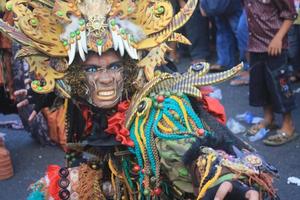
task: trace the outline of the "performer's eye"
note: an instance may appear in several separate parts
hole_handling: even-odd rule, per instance
[[[97,71],[97,66],[87,66],[85,69],[85,71],[89,73],[93,73]]]
[[[119,63],[117,63],[110,65],[108,68],[108,70],[117,71],[121,69],[122,67],[123,66]]]

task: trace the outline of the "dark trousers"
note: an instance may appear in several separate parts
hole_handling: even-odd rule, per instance
[[[207,17],[203,17],[201,14],[199,9],[195,9],[194,13],[193,14],[189,20],[185,25],[184,28],[185,34],[192,44],[192,45],[188,46],[189,53],[192,59],[193,60],[202,59],[206,60],[208,59],[210,55],[209,42],[209,22]]]
[[[300,70],[300,58],[299,60],[300,52],[300,25],[293,25],[290,30],[288,35],[289,47],[289,56],[292,64],[294,68],[294,70]]]
[[[283,50],[282,54],[278,56],[270,56],[266,53],[250,53],[250,82],[249,87],[250,94],[249,98],[251,106],[257,106],[261,107],[266,106],[272,106],[274,112],[280,113],[284,113],[292,111],[296,107],[295,102],[295,97],[292,90],[289,79],[290,72],[287,64],[288,58],[288,54],[287,50]]]

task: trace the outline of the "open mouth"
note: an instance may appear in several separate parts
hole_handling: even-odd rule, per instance
[[[101,100],[111,100],[115,98],[116,96],[116,91],[114,90],[98,90],[97,93],[97,98]]]

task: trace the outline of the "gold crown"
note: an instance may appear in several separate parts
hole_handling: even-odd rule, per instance
[[[77,51],[83,61],[86,55],[90,51],[94,51],[100,54],[112,48],[123,56],[126,52],[133,59],[138,60],[138,66],[144,69],[145,76],[149,80],[153,77],[154,67],[158,66],[165,63],[164,55],[170,49],[165,42],[173,41],[185,44],[190,44],[189,40],[175,31],[185,24],[191,16],[197,4],[197,0],[189,0],[183,8],[179,12],[175,14],[170,1],[164,0],[69,0],[66,1],[60,0],[53,1],[49,0],[9,0],[6,5],[6,10],[14,12],[15,27],[10,26],[4,22],[0,20],[0,31],[5,33],[13,39],[24,45],[24,48],[17,55],[29,58],[29,62],[32,70],[38,71],[45,76],[45,80],[53,82],[41,93],[52,91],[56,85],[55,80],[60,79],[64,76],[64,72],[58,72],[49,67],[45,67],[49,57],[56,57],[64,59],[67,64],[65,68],[72,63]],[[47,71],[51,71],[50,76]]]

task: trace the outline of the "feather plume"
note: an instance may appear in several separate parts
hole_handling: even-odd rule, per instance
[[[128,20],[122,20],[118,18],[116,18],[116,23],[122,28],[126,29],[127,32],[133,36],[136,42],[138,42],[145,39],[146,37],[145,33],[143,32],[142,28],[132,22],[131,22]]]
[[[79,24],[79,18],[75,17],[77,16],[72,15],[70,16],[71,22],[72,23],[65,25],[64,29],[64,33],[62,35],[61,33],[60,39],[63,40],[68,40],[70,37],[71,32],[74,32],[79,29],[80,25]]]

